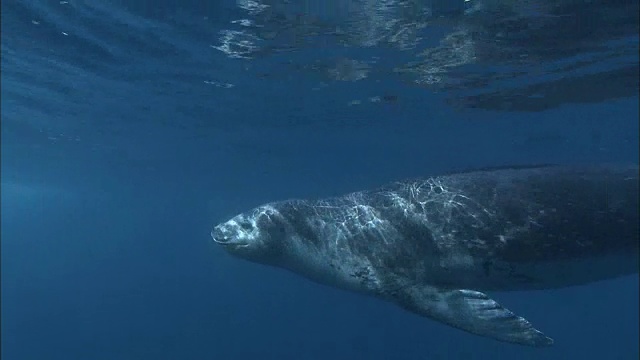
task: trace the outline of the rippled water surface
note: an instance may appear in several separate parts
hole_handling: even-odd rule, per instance
[[[371,187],[402,178],[489,165],[540,163],[638,162],[639,1],[635,0],[378,0],[276,1],[6,0],[1,3],[2,241],[2,357],[8,359],[477,359],[493,358],[554,359],[582,358],[635,359],[638,355],[637,277],[566,290],[502,295],[499,299],[555,337],[557,345],[541,352],[475,338],[376,301],[313,284],[287,273],[234,260],[207,244],[211,224],[265,201],[294,197],[321,197]]]

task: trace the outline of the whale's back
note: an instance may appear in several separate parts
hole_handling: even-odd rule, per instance
[[[458,233],[456,237],[475,259],[477,270],[474,276],[459,276],[473,283],[486,283],[486,287],[505,290],[561,287],[597,281],[638,272],[639,231],[638,165],[630,166],[567,167],[551,166],[462,173],[442,177],[442,183],[468,197],[470,207],[489,209],[491,216],[478,214],[476,218],[463,213],[451,217],[452,230]]]

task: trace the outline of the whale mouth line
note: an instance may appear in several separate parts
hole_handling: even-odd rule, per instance
[[[222,240],[217,239],[212,232],[211,235],[211,237],[214,243],[225,246],[232,246],[244,248],[242,247],[247,247],[251,244],[247,243],[234,242]]]
[[[250,244],[248,243],[240,243],[228,242],[217,240],[214,238],[213,237],[213,241],[218,244],[220,245],[227,246],[231,246],[240,247],[242,248],[250,246]]]

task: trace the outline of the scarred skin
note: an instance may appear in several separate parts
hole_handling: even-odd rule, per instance
[[[482,311],[477,306],[479,301],[493,302],[482,292],[557,288],[589,283],[638,272],[639,217],[638,210],[638,165],[582,167],[539,166],[474,171],[393,183],[378,189],[321,200],[292,200],[267,204],[240,215],[213,228],[212,239],[233,254],[252,261],[288,269],[320,283],[369,294],[392,301],[409,310],[477,334],[528,345],[549,345],[551,340],[535,330],[525,320],[514,315],[510,323],[480,325],[472,318],[460,320],[454,311]],[[433,303],[447,302],[446,315]]]

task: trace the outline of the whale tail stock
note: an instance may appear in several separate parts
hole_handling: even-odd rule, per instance
[[[552,345],[554,341],[536,329],[525,319],[516,315],[483,293],[478,291],[466,289],[442,289],[430,286],[410,286],[397,294],[396,303],[409,311],[471,333],[500,341],[536,347],[544,347]]]

